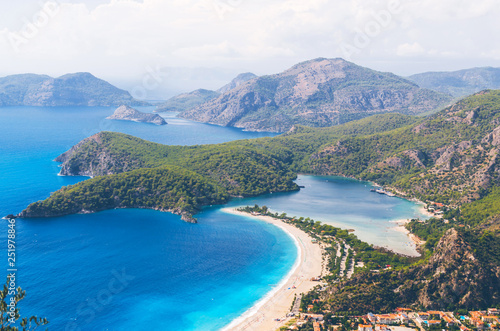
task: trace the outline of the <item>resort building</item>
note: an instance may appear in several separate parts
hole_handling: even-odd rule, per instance
[[[372,325],[368,324],[364,325],[365,324],[359,324],[358,327],[358,331],[373,331]]]
[[[500,310],[496,308],[489,308],[487,312],[489,316],[490,315],[494,315],[499,316],[500,314]]]
[[[370,313],[368,313],[367,316],[368,320],[372,323],[376,323],[377,322],[377,318],[374,314]]]
[[[439,320],[424,320],[422,324],[426,326],[437,325],[441,324],[441,321]]]

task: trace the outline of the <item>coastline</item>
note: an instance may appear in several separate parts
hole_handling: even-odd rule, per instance
[[[406,219],[398,219],[400,220],[391,221],[397,224],[397,226],[393,229],[396,231],[401,232],[406,234],[415,246],[418,253],[419,254],[414,256],[417,257],[421,256],[419,249],[419,247],[425,244],[425,241],[422,240],[417,236],[409,231],[405,226],[410,221]]]
[[[264,331],[269,330],[275,330],[282,326],[290,319],[285,316],[289,313],[294,300],[295,295],[302,293],[306,293],[319,284],[317,281],[311,281],[311,277],[317,277],[323,274],[323,248],[317,243],[312,243],[310,236],[301,230],[291,225],[269,216],[256,216],[230,208],[223,208],[222,211],[226,213],[254,218],[274,225],[280,228],[284,231],[293,239],[298,251],[297,258],[292,268],[279,284],[240,316],[232,321],[231,323],[222,329],[223,331],[236,330],[260,330]],[[275,319],[281,319],[277,322]]]

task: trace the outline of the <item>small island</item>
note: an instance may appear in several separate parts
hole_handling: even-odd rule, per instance
[[[119,106],[112,115],[105,119],[122,120],[126,120],[130,121],[150,123],[158,125],[166,125],[167,123],[160,115],[156,114],[144,113],[137,110],[131,107],[124,105]]]

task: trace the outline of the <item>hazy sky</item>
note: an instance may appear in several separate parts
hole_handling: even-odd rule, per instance
[[[88,71],[123,88],[138,87],[147,90],[151,97],[167,85],[178,90],[200,87],[214,88],[237,72],[250,71],[259,75],[279,72],[298,62],[319,57],[342,57],[363,66],[404,75],[427,71],[454,70],[479,66],[500,66],[500,6],[497,0],[333,0],[124,0],[57,1],[17,0],[0,3],[0,76],[26,72],[43,73],[55,76],[69,72]],[[178,82],[186,71],[190,75],[188,81]]]

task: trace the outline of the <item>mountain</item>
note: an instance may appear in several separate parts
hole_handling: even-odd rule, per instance
[[[308,165],[314,173],[350,176],[367,180],[371,180],[383,185],[390,185],[396,189],[420,200],[429,200],[457,206],[478,199],[494,186],[500,186],[500,90],[482,91],[466,98],[410,127],[402,128],[390,133],[369,136],[347,137],[339,140],[334,144],[326,146],[312,155]]]
[[[325,128],[311,128],[296,126],[285,134],[272,138],[237,141],[223,144],[192,147],[163,146],[116,133],[101,133],[80,143],[58,160],[62,162],[62,175],[116,175],[136,169],[173,165],[189,169],[204,176],[208,176],[232,195],[241,196],[296,189],[288,180],[295,177],[298,172],[325,175],[338,175],[373,181],[393,188],[410,197],[458,206],[477,200],[487,195],[490,189],[500,185],[500,91],[485,91],[464,99],[432,116],[421,119],[398,114],[387,114],[374,116],[337,126]]]
[[[295,133],[275,140],[262,139],[251,141],[246,140],[214,145],[186,146],[171,146],[154,143],[120,133],[102,132],[85,139],[58,157],[55,161],[62,162],[60,174],[93,176],[93,178],[58,191],[51,195],[47,200],[34,203],[20,214],[24,217],[43,217],[101,210],[119,207],[136,207],[172,210],[180,214],[189,215],[193,214],[206,204],[212,204],[213,200],[195,199],[203,196],[196,185],[186,185],[184,179],[176,191],[176,199],[165,197],[164,186],[153,185],[136,179],[151,174],[145,170],[169,168],[172,173],[177,173],[171,167],[189,170],[197,183],[197,176],[202,176],[219,195],[215,200],[227,199],[231,196],[252,196],[273,192],[295,191],[299,188],[293,181],[296,176],[295,169],[303,158],[317,150],[323,143],[342,136],[358,134],[371,134],[400,127],[416,121],[412,117],[396,114],[385,114],[332,128],[319,129],[321,138],[315,137],[317,132],[304,133],[297,129]],[[176,185],[175,177],[165,185]],[[286,146],[293,146],[296,150],[292,151]]]
[[[296,123],[316,127],[324,127],[342,123],[380,113],[397,112],[408,114],[419,114],[433,110],[449,101],[450,97],[431,90],[421,89],[414,83],[390,73],[379,72],[359,66],[341,59],[328,59],[321,58],[300,63],[281,73],[252,79],[224,93],[216,98],[180,114],[183,118],[225,126],[233,126],[255,131],[266,131],[283,132],[289,129]]]
[[[166,112],[168,111],[181,112],[206,102],[217,97],[219,93],[215,91],[202,89],[199,89],[194,91],[187,93],[180,94],[171,98],[165,102],[158,105],[154,112]]]
[[[444,93],[449,94],[455,97],[462,97],[487,89],[500,89],[500,68],[482,67],[449,72],[428,72],[409,76],[408,79],[414,82],[423,88],[426,88]]]
[[[246,73],[242,73],[240,74],[236,77],[229,83],[218,89],[217,92],[221,93],[221,94],[233,89],[239,86],[247,81],[257,77],[259,76],[249,72]]]
[[[482,256],[476,252],[475,241],[466,232],[452,228],[445,232],[437,244],[431,257],[404,269],[396,270],[387,270],[377,273],[369,271],[355,274],[353,278],[331,286],[327,291],[321,293],[322,299],[328,303],[326,308],[332,311],[351,311],[364,312],[377,311],[392,312],[397,307],[414,307],[419,309],[446,310],[450,311],[460,308],[473,310],[482,309],[497,305],[500,301],[500,267],[487,256]]]
[[[158,125],[164,125],[168,123],[161,117],[157,114],[144,113],[137,110],[128,106],[122,105],[116,109],[112,115],[105,119],[122,120],[126,120],[130,121],[150,123]]]
[[[8,76],[0,78],[0,106],[118,106],[122,104],[129,105],[147,105],[147,103],[133,99],[131,95],[126,91],[119,89],[105,81],[98,78],[89,73],[72,73],[57,78],[53,78],[45,75],[25,74]]]
[[[231,197],[250,196],[273,192],[285,192],[299,189],[293,180],[298,172],[322,175],[339,175],[374,181],[406,198],[417,197],[429,203],[441,202],[445,204],[443,218],[432,218],[424,222],[413,220],[406,227],[424,241],[422,258],[403,266],[377,272],[361,267],[351,279],[328,283],[326,290],[313,293],[329,311],[364,312],[378,310],[389,311],[400,305],[452,310],[458,308],[479,309],[500,304],[500,90],[487,90],[463,99],[431,116],[422,118],[399,114],[382,114],[332,127],[314,128],[297,125],[284,134],[275,137],[235,141],[222,144],[193,146],[166,146],[119,133],[102,132],[85,139],[56,159],[62,163],[61,175],[90,175],[96,177],[58,190],[45,200],[32,203],[17,216],[24,217],[44,217],[93,212],[114,208],[152,208],[181,214],[185,220],[194,221],[191,216],[207,205],[227,202]],[[393,254],[386,258],[403,263],[401,258]]]
[[[162,112],[171,111],[182,112],[193,108],[217,97],[221,94],[240,85],[248,80],[258,77],[251,73],[243,73],[236,76],[233,80],[216,91],[200,89],[190,92],[177,95],[171,98],[165,102],[158,105],[155,112]]]

